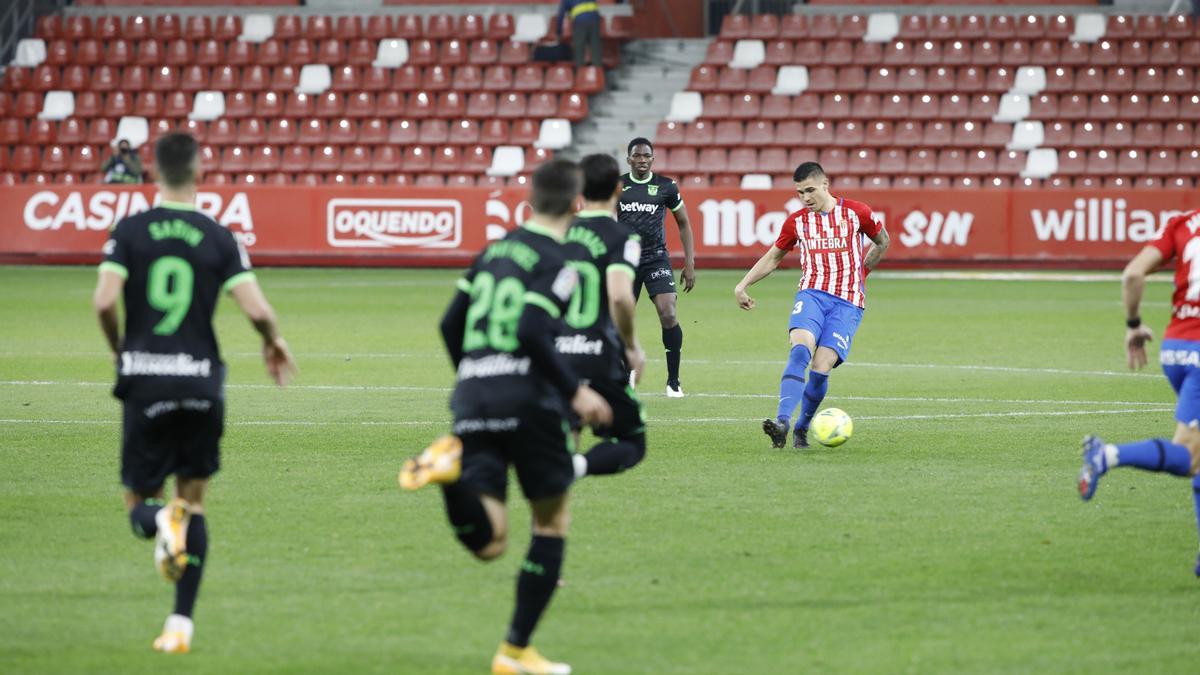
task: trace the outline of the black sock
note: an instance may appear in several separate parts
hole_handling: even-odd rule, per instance
[[[447,514],[456,536],[470,551],[477,552],[492,542],[493,532],[491,524],[479,494],[459,481],[454,483],[441,485]]]
[[[680,354],[683,340],[683,334],[681,326],[677,325],[671,328],[662,330],[662,340],[666,353],[668,376],[667,381],[669,385],[679,385]]]
[[[564,556],[565,542],[564,538],[534,535],[527,556],[523,562],[518,576],[516,592],[516,606],[506,641],[517,647],[526,647],[541,616],[548,604],[557,586]]]
[[[136,536],[147,539],[154,538],[157,532],[157,525],[155,517],[158,512],[163,506],[162,502],[157,500],[148,500],[137,503],[129,512],[129,517],[132,529]]]
[[[188,564],[183,575],[176,584],[175,605],[173,613],[191,618],[199,588],[208,546],[205,518],[201,513],[190,517],[186,539],[186,550],[188,557]]]
[[[614,439],[599,443],[591,448],[586,454],[588,475],[603,475],[619,473],[636,465],[645,457],[645,436],[640,434],[636,437],[625,439]]]

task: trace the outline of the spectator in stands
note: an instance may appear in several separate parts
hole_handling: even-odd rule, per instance
[[[559,11],[555,21],[557,35],[562,36],[564,19],[568,14],[572,22],[574,62],[576,67],[584,66],[584,47],[589,48],[592,66],[600,67],[602,62],[601,45],[601,18],[597,2],[593,0],[561,0]]]
[[[105,174],[104,181],[110,184],[136,184],[142,182],[143,170],[141,161],[136,151],[132,147],[129,141],[125,139],[119,139],[117,146],[117,152],[106,161],[102,168]]]

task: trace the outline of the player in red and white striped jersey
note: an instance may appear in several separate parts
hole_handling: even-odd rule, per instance
[[[1125,267],[1122,280],[1127,329],[1125,339],[1128,366],[1138,370],[1147,364],[1146,343],[1152,339],[1151,329],[1141,324],[1140,307],[1147,275],[1173,261],[1174,281],[1171,319],[1166,329],[1160,351],[1160,364],[1177,397],[1174,433],[1172,439],[1154,438],[1120,444],[1108,443],[1091,434],[1083,440],[1083,463],[1079,475],[1078,489],[1083,500],[1092,499],[1101,477],[1114,468],[1128,467],[1192,478],[1195,510],[1200,525],[1200,405],[1200,209],[1171,218],[1155,241],[1150,242]],[[1199,557],[1194,572],[1200,577]]]
[[[803,270],[789,325],[791,351],[781,379],[777,416],[763,421],[763,430],[771,439],[774,447],[784,447],[791,417],[798,404],[802,410],[796,422],[793,445],[798,448],[807,447],[807,429],[827,390],[829,372],[846,359],[865,306],[865,277],[883,256],[890,242],[886,229],[873,219],[871,208],[864,203],[835,197],[829,193],[829,181],[820,165],[814,162],[805,162],[796,169],[793,176],[797,192],[805,208],[790,215],[783,225],[777,241],[746,274],[734,290],[738,306],[751,311],[756,301],[746,293],[749,287],[770,274],[793,248],[800,248],[803,261]],[[875,245],[864,251],[863,237],[869,238]]]

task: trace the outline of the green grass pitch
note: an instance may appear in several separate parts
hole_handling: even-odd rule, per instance
[[[1200,584],[1191,574],[1197,539],[1188,481],[1124,469],[1105,478],[1094,501],[1084,505],[1074,492],[1079,440],[1088,431],[1119,441],[1171,434],[1174,397],[1158,369],[1123,374],[1122,318],[1117,282],[939,280],[881,274],[871,279],[869,305],[849,363],[833,374],[827,401],[855,417],[854,439],[840,449],[771,450],[758,425],[773,412],[796,273],[783,270],[751,290],[760,304],[751,314],[736,309],[730,292],[740,273],[701,270],[696,291],[679,302],[685,335],[682,400],[666,399],[657,321],[645,300],[638,309],[641,335],[651,359],[642,388],[650,420],[648,459],[626,475],[585,480],[576,486],[564,581],[534,642],[581,673],[935,673],[1196,672]],[[506,557],[488,566],[471,560],[450,535],[436,490],[402,495],[394,478],[401,461],[447,428],[446,398],[453,377],[435,330],[457,272],[380,270],[262,270],[259,275],[301,365],[294,388],[268,387],[254,334],[226,299],[217,326],[231,371],[223,465],[208,498],[211,543],[191,656],[163,657],[149,647],[170,607],[171,591],[153,572],[151,546],[131,536],[119,495],[117,403],[108,395],[111,373],[90,307],[92,268],[6,268],[0,274],[0,673],[157,673],[167,666],[191,673],[483,673],[509,619],[516,568],[528,539],[527,510],[513,491],[511,545]],[[1149,284],[1145,319],[1160,332],[1168,314],[1168,285]]]

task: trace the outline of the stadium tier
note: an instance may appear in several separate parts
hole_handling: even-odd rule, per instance
[[[137,147],[174,128],[188,129],[203,142],[209,182],[406,184],[463,186],[520,181],[541,162],[571,142],[570,125],[587,117],[587,96],[605,88],[604,69],[531,61],[531,49],[548,32],[548,19],[538,15],[327,16],[163,16],[45,16],[38,21],[34,37],[19,44],[13,65],[5,69],[0,104],[0,182],[98,182],[100,164],[115,138],[130,138]],[[629,35],[627,17],[612,17],[605,25],[605,66],[619,64],[619,41]]]
[[[532,50],[551,30],[545,14],[415,14],[404,15],[51,15],[38,19],[33,38],[22,41],[0,87],[0,183],[93,182],[115,137],[148,143],[172,128],[186,128],[202,140],[211,183],[483,185],[519,184],[538,163],[573,144],[572,125],[590,120],[588,96],[611,89],[623,42],[633,37],[632,16],[609,16],[603,24],[605,69],[531,61]],[[659,150],[655,168],[690,186],[791,186],[791,170],[802,160],[816,158],[847,187],[1193,187],[1200,174],[1200,31],[1189,16],[1078,14],[876,14],[729,15],[653,135]]]
[[[1193,187],[1200,170],[1200,97],[1194,88],[1200,59],[1200,35],[1190,17],[1072,15],[888,15],[727,15],[702,64],[694,68],[686,91],[675,96],[670,117],[658,126],[657,139],[667,158],[657,169],[681,175],[689,186],[741,186],[744,173],[769,174],[777,187],[791,186],[790,170],[799,162],[815,156],[846,187],[1050,186],[1055,187]]]

